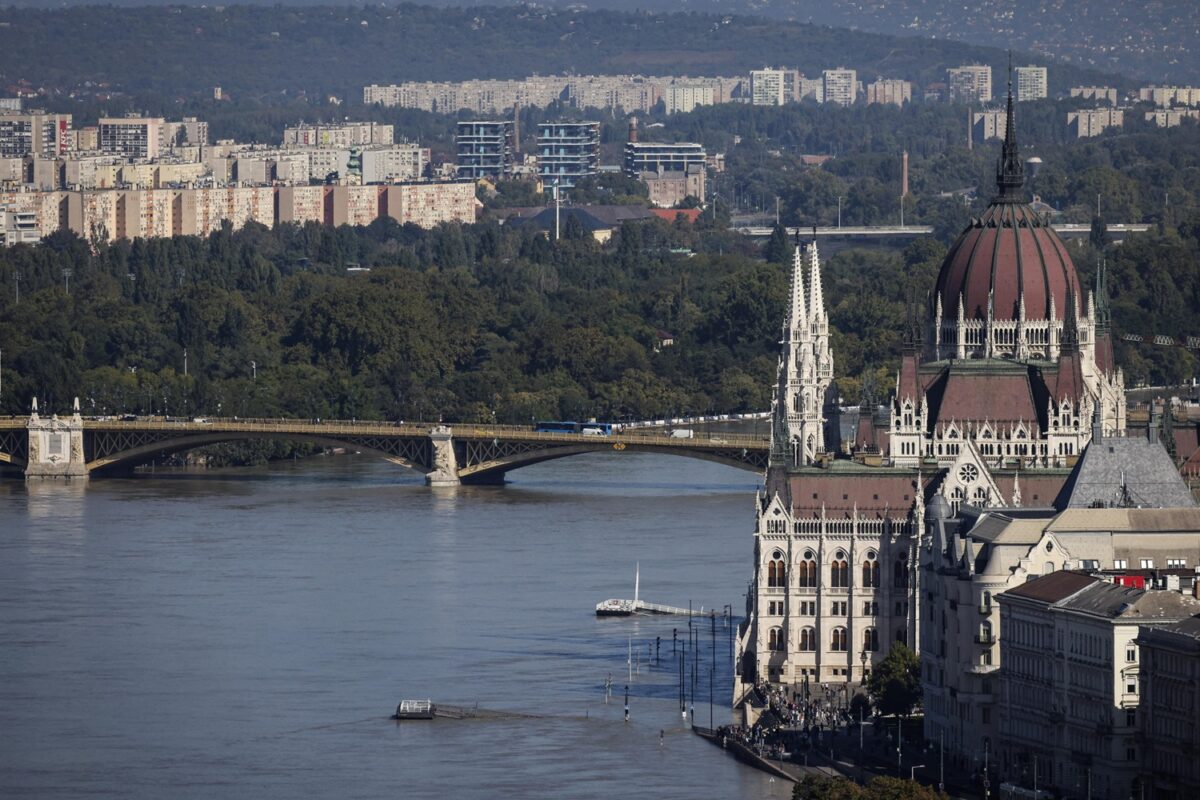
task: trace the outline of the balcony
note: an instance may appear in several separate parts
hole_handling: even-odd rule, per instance
[[[994,633],[977,633],[974,638],[975,644],[990,646],[996,644],[996,637]]]

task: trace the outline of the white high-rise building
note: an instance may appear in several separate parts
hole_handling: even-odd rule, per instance
[[[754,70],[750,72],[751,101],[753,105],[768,106],[782,105],[794,98],[796,72],[791,70],[765,68],[760,70]]]
[[[1047,67],[1029,65],[1024,67],[1018,67],[1014,68],[1016,93],[1015,99],[1019,102],[1044,99],[1048,96],[1047,81]]]
[[[853,105],[857,101],[858,89],[857,72],[852,69],[839,68],[823,71],[824,102],[845,106]]]
[[[969,104],[990,102],[992,98],[992,78],[991,67],[986,65],[967,65],[948,69],[948,100],[952,103],[965,103]]]

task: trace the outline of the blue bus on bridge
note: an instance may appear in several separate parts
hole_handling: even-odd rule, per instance
[[[588,435],[611,435],[616,428],[612,423],[560,421],[536,421],[534,428],[536,432],[561,433],[566,433]]]

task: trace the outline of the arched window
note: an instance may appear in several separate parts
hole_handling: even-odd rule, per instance
[[[894,563],[893,586],[896,588],[908,588],[909,575],[907,559],[907,555],[901,554]]]
[[[990,621],[982,621],[979,627],[979,642],[982,644],[990,644],[992,640],[992,626]]]
[[[863,632],[863,650],[870,652],[877,652],[879,648],[878,633],[876,628],[865,628]]]
[[[876,552],[869,552],[862,564],[862,586],[869,588],[879,586],[879,565]]]
[[[799,587],[816,587],[818,584],[818,576],[817,565],[814,551],[808,550],[803,554],[803,559],[799,564]]]
[[[981,604],[981,608],[990,611],[992,607],[992,593],[989,591],[984,591],[982,595]]]
[[[772,555],[772,559],[768,564],[767,583],[768,587],[784,587],[786,584],[786,571],[781,552],[776,550]]]
[[[847,632],[845,627],[837,627],[833,629],[831,637],[831,650],[844,653],[847,649]]]
[[[849,568],[848,561],[844,558],[844,554],[839,552],[831,564],[830,579],[830,586],[836,588],[847,588],[849,585]]]
[[[768,637],[768,649],[772,651],[782,651],[786,649],[786,639],[781,628],[776,627],[770,629]]]
[[[816,643],[817,639],[815,629],[811,627],[804,627],[800,633],[800,650],[806,652],[811,652],[816,650]]]

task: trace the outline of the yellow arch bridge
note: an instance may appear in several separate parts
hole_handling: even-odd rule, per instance
[[[530,427],[474,424],[451,425],[360,421],[307,421],[291,419],[226,419],[180,420],[161,418],[117,419],[43,416],[0,418],[0,467],[30,477],[86,478],[89,474],[128,474],[133,468],[179,452],[225,442],[256,439],[275,439],[308,442],[372,454],[425,475],[431,486],[464,483],[501,483],[508,471],[536,463],[584,453],[659,453],[697,458],[762,473],[767,463],[769,443],[765,437],[695,432],[690,438],[677,437],[658,429],[625,430],[608,435],[540,432]]]

